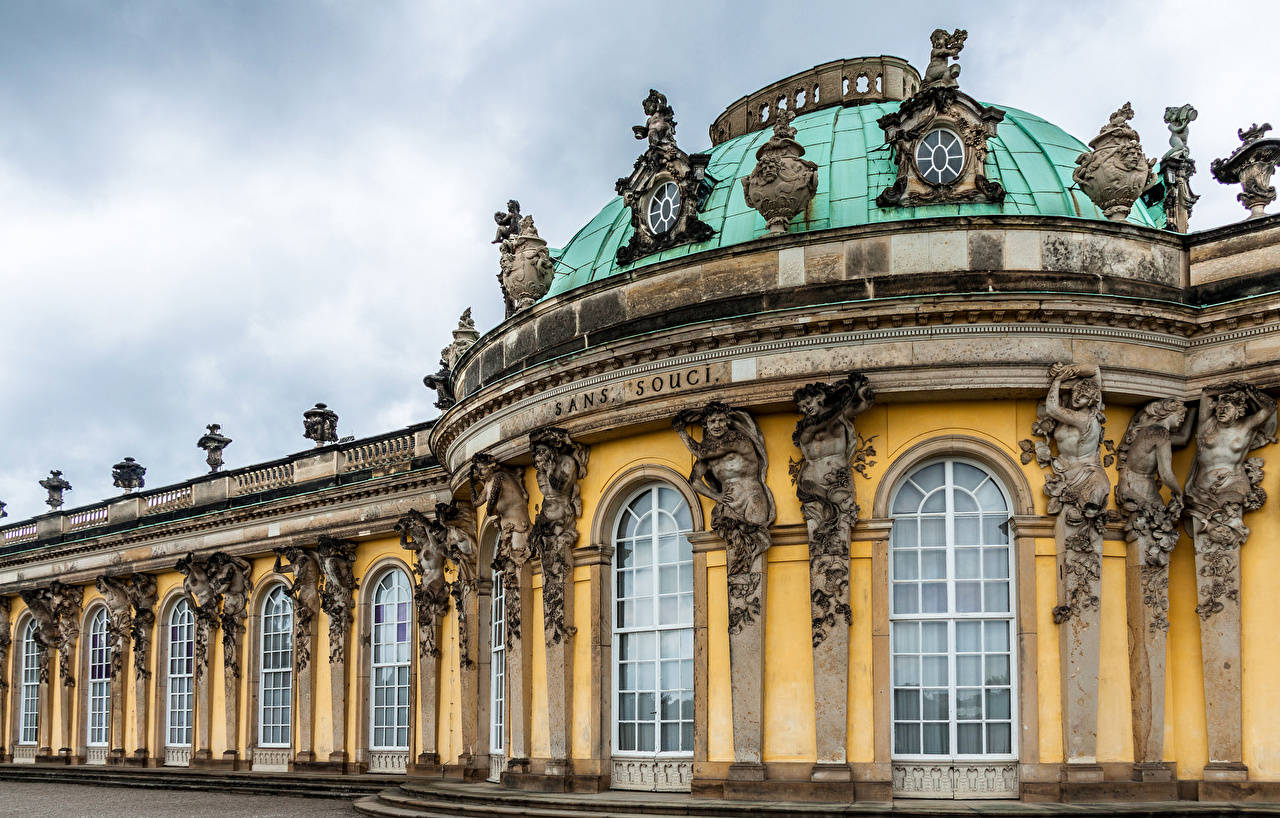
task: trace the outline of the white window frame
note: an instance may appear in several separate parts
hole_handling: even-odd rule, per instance
[[[293,649],[294,615],[292,598],[288,596],[283,585],[276,585],[264,599],[260,615],[259,647],[258,748],[290,748],[292,739],[293,693]]]
[[[506,636],[505,619],[505,589],[502,583],[502,572],[494,572],[492,580],[491,605],[490,654],[490,753],[501,753],[505,752],[505,736],[506,714],[505,705],[506,657],[505,640]]]
[[[895,515],[893,511],[899,492],[916,473],[941,462],[946,469],[944,481],[947,491],[945,519],[947,612],[900,614],[894,612],[894,542],[891,535],[889,547],[888,587],[890,630],[890,730],[891,758],[895,761],[930,763],[1015,761],[1019,758],[1020,696],[1018,660],[1016,544],[1012,535],[1008,534],[1008,572],[1009,610],[1007,614],[980,612],[956,612],[954,608],[956,576],[955,511],[951,487],[955,485],[952,475],[954,464],[961,463],[983,471],[1002,495],[1010,519],[1014,508],[1011,495],[996,473],[981,462],[960,456],[947,456],[928,460],[918,464],[901,477],[891,493],[889,505],[891,518],[920,516],[908,514]],[[897,622],[926,622],[944,621],[948,623],[948,692],[949,754],[909,754],[896,752],[896,715],[893,628]],[[1010,752],[998,754],[963,754],[958,752],[957,677],[956,623],[965,621],[1007,621],[1009,630],[1008,641],[1010,706]],[[982,687],[984,698],[987,687],[984,680]],[[986,719],[976,722],[986,725]]]
[[[695,623],[691,612],[689,624],[660,625],[659,563],[657,559],[658,537],[656,524],[652,529],[652,547],[654,551],[652,587],[653,616],[651,625],[619,630],[617,586],[618,564],[618,529],[628,509],[644,495],[652,496],[652,505],[648,513],[657,515],[658,490],[665,488],[675,493],[692,521],[692,510],[683,494],[666,481],[654,481],[645,484],[629,494],[611,522],[610,542],[613,547],[610,575],[610,616],[612,645],[611,676],[611,755],[621,759],[688,759],[693,757],[693,750],[662,751],[661,720],[661,633],[688,631],[691,639]],[[620,750],[620,697],[621,693],[619,681],[621,636],[633,633],[653,633],[655,641],[655,657],[653,661],[655,675],[653,692],[655,700],[654,725],[654,751]],[[681,718],[680,724],[690,720],[695,734],[692,739],[696,742],[696,719],[691,715],[690,719]],[[679,661],[692,663],[694,656],[691,650],[688,657],[681,656]],[[678,531],[679,535],[687,539],[691,529]],[[688,567],[692,573],[692,558]],[[696,672],[692,681],[696,686]]]
[[[378,751],[404,751],[409,749],[412,718],[410,696],[413,653],[412,614],[412,592],[408,578],[402,570],[394,568],[383,573],[374,587],[371,604],[369,704],[370,749]],[[390,662],[378,662],[379,636],[380,632],[377,614],[379,606],[386,605],[395,613],[395,607],[402,603],[406,605],[406,615],[402,621],[398,616],[382,624],[406,625],[406,640],[394,642],[397,658]],[[403,669],[405,682],[401,685],[398,680],[389,686],[378,683],[378,671],[385,668]],[[405,731],[405,743],[390,744],[377,742],[379,730],[391,730],[393,734],[402,729]],[[377,695],[380,689],[394,691],[397,701],[396,705],[377,705]],[[379,711],[396,713],[394,723],[377,725]],[[399,577],[399,583],[388,585],[392,577]],[[395,593],[397,597],[387,601],[385,594]],[[404,659],[399,659],[402,644]],[[404,698],[404,704],[399,703],[400,698]]]
[[[192,746],[194,690],[194,658],[195,618],[188,601],[184,598],[176,602],[167,617],[165,634],[167,642],[165,737],[165,747],[188,748]],[[191,645],[191,657],[187,656],[186,645]],[[180,628],[178,638],[174,636],[174,627]],[[175,706],[175,702],[185,702],[185,706]]]
[[[22,673],[20,683],[19,712],[20,716],[18,745],[36,745],[39,739],[40,703],[39,679],[40,657],[40,648],[36,641],[36,625],[34,619],[30,619],[25,627],[22,642]]]
[[[88,683],[86,693],[86,747],[105,747],[109,744],[110,724],[110,669],[112,653],[108,630],[108,614],[105,607],[98,607],[91,617],[88,632],[88,656],[87,669]]]
[[[912,157],[921,179],[925,180],[928,184],[942,186],[956,183],[963,175],[968,157],[968,151],[962,138],[952,128],[939,126],[931,129],[916,143],[912,150]],[[927,171],[921,165],[919,155],[920,149],[923,145],[924,140],[935,132],[939,132],[950,135],[956,142],[960,149],[959,165],[954,178],[945,181],[928,179],[926,175]],[[949,167],[949,163],[941,168],[945,170]],[[932,149],[930,159],[932,164]]]

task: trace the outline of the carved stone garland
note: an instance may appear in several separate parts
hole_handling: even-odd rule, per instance
[[[683,244],[706,241],[714,235],[713,229],[698,218],[697,212],[716,181],[706,174],[710,154],[687,154],[676,144],[674,112],[663,94],[653,89],[642,103],[647,119],[645,125],[632,126],[636,139],[647,139],[648,147],[638,158],[630,175],[617,180],[615,189],[631,212],[632,235],[628,243],[617,250],[617,264],[626,265],[658,251]],[[649,216],[651,205],[661,213],[665,208],[670,218],[661,220],[664,229],[658,231],[651,225]],[[673,190],[667,184],[674,186],[675,198],[667,195]]]
[[[1245,512],[1259,510],[1267,498],[1262,486],[1263,459],[1248,456],[1249,452],[1274,441],[1277,427],[1277,402],[1254,387],[1239,381],[1213,385],[1202,392],[1196,438],[1196,454],[1184,488],[1188,526],[1194,542],[1201,637],[1209,760],[1204,777],[1244,781],[1248,772],[1242,760],[1242,691],[1240,615],[1240,552],[1250,533],[1242,518]]]
[[[1002,202],[1006,193],[1001,184],[985,177],[985,163],[989,142],[1006,114],[1003,110],[982,104],[958,89],[959,65],[948,64],[948,59],[958,57],[968,33],[960,29],[950,34],[940,29],[933,32],[931,60],[919,91],[902,103],[899,109],[880,118],[877,123],[883,130],[897,168],[897,180],[876,197],[876,204],[882,208],[913,207],[931,204],[975,201]],[[959,150],[958,173],[952,178],[928,178],[920,160],[920,155],[951,154]],[[936,132],[948,143],[931,146],[924,140]]]
[[[1033,431],[1043,442],[1021,441],[1023,464],[1035,459],[1046,472],[1044,491],[1049,498],[1047,511],[1057,516],[1055,531],[1059,565],[1059,603],[1053,610],[1054,622],[1062,626],[1059,636],[1062,660],[1065,757],[1069,765],[1077,765],[1067,774],[1100,780],[1101,772],[1096,766],[1097,702],[1101,619],[1100,594],[1103,535],[1108,518],[1107,505],[1110,485],[1101,454],[1105,423],[1100,372],[1094,367],[1080,367],[1059,363],[1048,370],[1052,380],[1046,400],[1039,408]],[[1070,397],[1064,407],[1060,396],[1065,386]],[[1056,445],[1056,457],[1050,446]]]
[[[523,470],[499,464],[492,456],[481,453],[473,458],[469,474],[474,504],[484,503],[486,519],[495,521],[499,533],[492,567],[495,572],[500,572],[503,585],[506,640],[506,692],[509,768],[527,770],[529,747],[530,656],[523,643],[521,626],[531,580],[529,567],[531,522],[528,511],[529,498],[523,482]]]
[[[818,764],[813,773],[814,778],[849,780],[846,752],[848,676],[848,627],[853,624],[849,600],[850,540],[859,512],[853,480],[855,470],[865,478],[875,452],[870,439],[861,438],[854,427],[855,416],[871,407],[875,397],[866,376],[852,372],[847,379],[837,384],[813,383],[795,391],[793,398],[802,415],[791,438],[802,457],[790,462],[790,472],[808,529],[813,658],[817,726]]]
[[[297,681],[297,735],[294,743],[296,750],[295,760],[304,763],[314,762],[314,669],[313,654],[320,603],[321,564],[315,550],[296,546],[275,549],[276,559],[273,569],[275,573],[293,577],[286,587],[286,592],[293,602],[294,632],[294,664]]]
[[[346,742],[347,703],[346,664],[350,627],[353,621],[353,595],[357,585],[353,570],[355,555],[355,543],[322,535],[318,540],[317,552],[324,583],[320,591],[321,607],[328,617],[329,627],[331,702],[331,716],[334,734],[333,745],[336,749],[329,754],[330,763],[346,764],[347,760]]]
[[[714,400],[702,409],[681,411],[673,420],[673,426],[695,459],[689,482],[696,492],[715,501],[710,526],[725,543],[732,688],[731,692],[735,762],[729,775],[758,780],[763,779],[762,744],[764,619],[766,555],[771,543],[770,527],[776,519],[776,503],[765,481],[768,462],[764,438],[752,416],[746,412]],[[692,424],[703,428],[702,440],[695,440],[687,430]]]
[[[543,499],[534,522],[531,537],[533,550],[540,559],[543,578],[543,610],[549,716],[550,760],[547,767],[547,775],[567,775],[571,772],[570,751],[573,657],[570,639],[577,632],[572,623],[573,605],[573,550],[579,538],[577,523],[583,511],[579,482],[586,476],[589,453],[588,447],[574,441],[565,429],[550,427],[531,433],[530,439],[537,482]]]
[[[1169,627],[1168,612],[1169,559],[1178,537],[1183,504],[1180,485],[1172,469],[1172,446],[1186,444],[1190,431],[1186,407],[1180,400],[1166,399],[1151,402],[1134,415],[1116,452],[1118,477],[1115,493],[1129,547],[1126,597],[1131,636],[1129,648],[1135,761],[1144,780],[1172,780],[1172,770],[1162,763],[1163,746],[1166,636]],[[1162,485],[1170,490],[1170,498],[1166,503],[1161,494]]]

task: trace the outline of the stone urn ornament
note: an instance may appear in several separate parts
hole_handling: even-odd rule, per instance
[[[804,147],[795,141],[796,129],[789,124],[795,117],[795,112],[784,110],[778,113],[774,126],[774,135],[756,153],[757,163],[751,174],[742,180],[745,201],[766,219],[770,235],[786,234],[788,225],[794,217],[805,210],[817,190],[817,163],[801,158],[805,153]]]
[[[1247,129],[1238,129],[1238,135],[1242,143],[1228,158],[1212,160],[1210,170],[1215,179],[1224,184],[1240,184],[1243,190],[1237,196],[1238,201],[1251,212],[1245,219],[1253,219],[1265,216],[1265,207],[1276,199],[1276,188],[1270,184],[1275,170],[1280,164],[1280,139],[1265,137],[1266,132],[1272,129],[1268,122],[1260,126],[1256,124]]]
[[[318,403],[311,409],[304,411],[304,437],[314,441],[316,448],[338,441],[337,432],[338,415],[323,403]]]
[[[221,434],[221,424],[207,424],[207,433],[196,442],[197,447],[207,452],[206,462],[210,467],[210,473],[216,473],[224,464],[222,451],[233,442],[230,438]]]
[[[1082,190],[1104,213],[1111,221],[1125,221],[1130,213],[1133,205],[1155,178],[1152,169],[1154,161],[1145,156],[1137,132],[1127,124],[1135,116],[1131,104],[1127,102],[1110,117],[1109,122],[1089,143],[1090,151],[1082,153],[1077,157],[1073,178]]]
[[[123,489],[125,494],[144,487],[145,483],[144,477],[147,469],[131,457],[126,457],[112,467],[113,486]]]
[[[72,485],[62,477],[62,471],[54,469],[50,471],[50,477],[38,481],[39,485],[47,491],[48,496],[45,502],[53,510],[60,510],[64,501],[64,492],[72,490]]]
[[[531,306],[549,291],[554,272],[554,263],[548,250],[546,241],[539,237],[532,216],[524,216],[520,221],[518,234],[502,239],[499,280],[506,306],[506,317]]]

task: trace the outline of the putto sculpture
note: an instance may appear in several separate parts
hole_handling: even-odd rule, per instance
[[[196,442],[197,447],[207,452],[206,462],[210,467],[210,473],[217,473],[223,465],[223,450],[232,443],[232,439],[221,434],[221,425],[215,423],[207,425],[207,433]]]
[[[1144,199],[1149,205],[1161,200],[1159,196],[1152,198],[1153,193],[1162,192],[1162,200],[1168,226],[1178,232],[1187,233],[1192,208],[1199,197],[1191,191],[1189,179],[1195,172],[1195,164],[1191,157],[1188,146],[1189,126],[1198,116],[1198,112],[1192,105],[1179,105],[1165,108],[1164,119],[1170,131],[1169,141],[1170,147],[1161,159],[1159,165],[1159,185],[1144,193]]]
[[[50,477],[38,481],[39,485],[47,491],[46,504],[54,511],[61,509],[64,501],[64,492],[72,490],[72,485],[62,477],[62,471],[54,469],[50,471]]]
[[[543,573],[543,596],[546,637],[548,644],[558,644],[573,634],[566,625],[565,596],[567,583],[572,582],[573,550],[579,537],[576,525],[583,509],[579,483],[586,475],[590,448],[573,440],[563,428],[550,427],[529,434],[537,482],[543,498],[531,532],[532,548],[540,560]]]
[[[303,412],[304,426],[304,437],[313,441],[317,448],[338,441],[337,431],[338,415],[323,403],[316,403],[313,408]]]
[[[506,212],[499,211],[494,214],[494,220],[498,227],[492,244],[500,244],[504,241],[518,234],[522,217],[519,201],[508,199]]]
[[[697,493],[715,501],[710,525],[726,544],[730,632],[734,633],[751,623],[761,614],[764,556],[771,544],[769,528],[776,518],[776,504],[766,481],[768,460],[763,436],[754,420],[748,413],[714,400],[701,409],[681,411],[672,421],[672,425],[696,460],[688,480]],[[687,432],[690,425],[701,426],[703,433],[702,440],[696,440]]]
[[[655,252],[682,244],[705,241],[714,235],[713,229],[697,217],[697,213],[715,181],[706,172],[710,154],[686,154],[676,143],[674,112],[663,94],[652,88],[642,104],[646,117],[645,124],[632,127],[634,138],[647,141],[647,148],[636,161],[631,175],[617,180],[615,189],[631,212],[632,234],[628,243],[618,248],[616,256],[618,264],[626,265]]]
[[[423,382],[425,386],[437,392],[436,407],[443,410],[451,407],[457,402],[452,383],[452,372],[461,355],[478,340],[479,334],[471,315],[471,309],[467,308],[460,317],[458,326],[452,331],[453,341],[442,349],[440,357],[440,368],[436,373],[425,376]]]
[[[500,271],[498,277],[508,319],[517,312],[533,305],[549,291],[554,274],[554,264],[545,241],[539,237],[532,216],[526,216],[520,219],[518,232],[503,239],[500,246]]]
[[[852,372],[847,379],[837,384],[813,383],[795,391],[793,398],[802,415],[791,438],[802,456],[790,462],[790,472],[809,531],[809,546],[813,644],[818,647],[827,637],[830,629],[842,622],[846,626],[853,624],[849,601],[849,565],[851,532],[859,514],[852,474],[855,470],[865,477],[875,451],[870,442],[856,432],[854,418],[873,404],[875,396],[866,377]]]
[[[1226,158],[1213,160],[1210,167],[1212,175],[1222,184],[1241,184],[1243,190],[1237,196],[1238,201],[1250,211],[1248,219],[1258,218],[1266,215],[1265,207],[1276,199],[1276,189],[1270,183],[1275,170],[1280,164],[1280,139],[1266,137],[1266,133],[1272,129],[1268,122],[1259,126],[1255,123],[1250,128],[1237,130],[1242,144]]]
[[[1089,143],[1090,151],[1082,153],[1077,157],[1073,178],[1080,188],[1103,212],[1111,221],[1126,221],[1133,205],[1151,183],[1154,175],[1151,168],[1155,161],[1145,156],[1137,132],[1127,124],[1135,115],[1130,103],[1126,103],[1109,117],[1109,121]]]
[[[757,163],[751,174],[741,180],[745,201],[765,218],[771,234],[785,234],[790,220],[805,210],[817,189],[817,164],[802,158],[806,150],[795,139],[796,129],[790,124],[795,117],[794,112],[784,109],[777,114],[774,125],[774,135],[756,153]]]
[[[125,495],[145,486],[144,477],[147,469],[131,457],[126,457],[112,467],[113,485],[118,488],[123,488]]]
[[[936,87],[957,88],[961,67],[958,63],[950,64],[948,60],[957,59],[967,38],[967,31],[960,28],[950,34],[944,29],[935,29],[930,36],[931,48],[929,62],[921,82],[922,90]]]

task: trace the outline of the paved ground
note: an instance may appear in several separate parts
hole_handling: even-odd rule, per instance
[[[158,818],[172,816],[187,818],[232,818],[238,816],[253,816],[257,818],[292,818],[297,815],[312,818],[329,818],[355,815],[349,800],[322,799],[183,791],[10,781],[2,781],[0,785],[0,816],[28,818]]]

